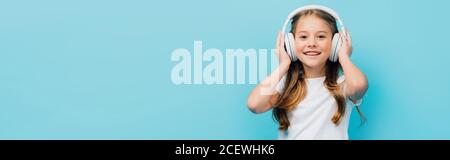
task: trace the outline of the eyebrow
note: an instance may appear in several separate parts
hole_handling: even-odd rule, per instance
[[[307,31],[298,31],[297,34],[300,33],[310,33]],[[329,33],[326,31],[319,31],[316,33],[323,33],[321,32],[325,33]]]

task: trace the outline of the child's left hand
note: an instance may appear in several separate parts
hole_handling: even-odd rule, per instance
[[[340,49],[338,53],[338,57],[340,61],[343,58],[347,58],[351,56],[352,52],[352,47],[351,38],[346,28],[343,33],[341,32],[339,33],[342,38],[341,39],[342,41]]]

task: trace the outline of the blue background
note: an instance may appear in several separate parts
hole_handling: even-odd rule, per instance
[[[0,139],[277,139],[277,126],[271,117],[271,111],[258,115],[250,113],[246,106],[247,95],[255,85],[173,85],[170,78],[171,70],[176,63],[169,60],[172,52],[178,48],[185,48],[193,52],[193,40],[203,40],[203,48],[217,48],[223,51],[228,48],[264,48],[269,49],[274,46],[276,35],[288,13],[299,6],[314,3],[327,5],[338,12],[351,33],[354,47],[352,59],[369,77],[369,90],[365,97],[362,108],[368,119],[368,124],[359,128],[359,116],[353,111],[349,132],[351,139],[450,139],[450,73],[446,65],[450,59],[449,47],[450,27],[448,20],[450,2],[442,0],[432,1],[394,1],[390,0],[364,1],[357,0],[335,1],[242,1],[238,0],[220,1],[194,1],[95,0],[61,1],[57,0],[27,1],[0,1]]]

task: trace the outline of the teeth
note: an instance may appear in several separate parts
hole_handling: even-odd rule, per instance
[[[319,55],[320,53],[321,52],[309,51],[311,52],[306,52],[303,54],[314,56],[315,55]]]

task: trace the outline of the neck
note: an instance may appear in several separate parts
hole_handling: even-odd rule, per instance
[[[315,78],[325,76],[325,66],[313,68],[308,67],[304,65],[303,64],[304,74],[305,78]]]

